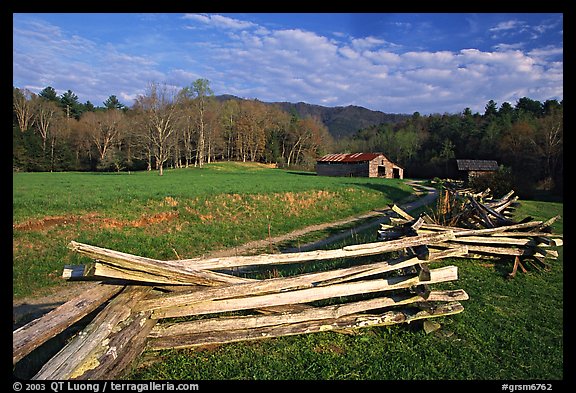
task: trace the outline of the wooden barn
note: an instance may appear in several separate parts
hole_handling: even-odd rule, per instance
[[[498,163],[494,160],[481,160],[461,159],[457,159],[457,167],[459,171],[463,171],[467,172],[467,177],[469,181],[471,178],[485,175],[495,173],[498,169]]]
[[[317,160],[316,169],[317,174],[321,176],[334,176],[365,177],[398,178],[403,180],[403,169],[389,160],[381,153],[354,153],[352,154],[328,154]]]

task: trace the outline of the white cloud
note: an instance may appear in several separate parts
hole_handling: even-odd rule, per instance
[[[499,51],[504,51],[517,50],[521,49],[526,45],[523,43],[516,43],[512,44],[500,43],[495,45],[491,48],[493,48]]]
[[[489,31],[493,32],[497,32],[511,30],[516,30],[523,27],[525,23],[517,20],[508,20],[510,21],[506,21],[498,23],[495,27],[490,28]]]
[[[562,47],[546,46],[528,51],[523,50],[524,44],[499,43],[493,46],[491,51],[469,48],[456,51],[403,51],[380,37],[352,37],[330,33],[330,37],[301,29],[274,29],[221,15],[187,14],[179,22],[221,28],[208,34],[195,29],[184,32],[188,40],[181,43],[165,43],[163,47],[148,45],[131,46],[125,40],[122,47],[112,43],[99,44],[82,36],[69,34],[62,28],[46,23],[15,24],[14,33],[13,72],[15,86],[52,86],[58,90],[72,89],[84,102],[87,98],[99,106],[110,94],[115,94],[128,104],[145,89],[148,81],[166,82],[175,86],[186,86],[199,77],[209,79],[216,94],[230,94],[267,101],[301,101],[323,105],[358,105],[387,112],[412,113],[458,112],[469,106],[474,111],[482,111],[487,101],[493,98],[496,102],[515,101],[523,95],[542,100],[563,95],[563,76]],[[511,20],[492,27],[492,33],[512,32],[524,28],[523,22]],[[172,60],[167,67],[164,63],[166,58]],[[162,36],[155,41],[162,42]]]
[[[352,39],[352,44],[355,48],[362,49],[366,49],[376,47],[374,46],[379,46],[386,43],[386,41],[381,39],[376,38],[376,37],[375,37],[370,36],[362,38]]]
[[[219,28],[236,30],[241,29],[245,29],[258,26],[251,22],[236,19],[220,15],[191,14],[186,14],[182,17],[185,19],[194,21],[202,23],[209,26]]]

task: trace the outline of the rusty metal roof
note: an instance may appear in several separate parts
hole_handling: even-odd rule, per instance
[[[350,154],[328,154],[318,159],[317,162],[361,162],[370,161],[382,155],[381,153],[354,153]]]
[[[494,160],[477,160],[461,159],[457,159],[458,170],[477,171],[498,171],[498,163]]]

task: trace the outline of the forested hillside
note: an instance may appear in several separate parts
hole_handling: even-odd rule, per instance
[[[277,106],[286,112],[293,114],[301,118],[311,117],[321,120],[333,137],[337,139],[350,136],[360,130],[371,126],[389,123],[396,123],[410,117],[410,115],[404,114],[393,114],[370,110],[363,107],[351,105],[347,106],[329,107],[310,104],[302,102],[295,103],[285,102],[273,102],[268,105]],[[231,95],[215,96],[218,101],[238,100],[239,101],[244,99]]]
[[[423,116],[416,112],[409,119],[393,124],[385,124],[364,129],[352,136],[337,141],[335,149],[339,151],[379,151],[385,153],[388,158],[405,168],[405,177],[457,177],[455,159],[468,159],[496,160],[501,168],[499,175],[516,188],[525,192],[533,190],[554,190],[560,194],[563,186],[563,101],[549,100],[542,102],[523,97],[514,106],[506,102],[499,105],[492,99],[487,103],[483,114],[472,113],[468,107],[458,114],[434,114]]]
[[[539,189],[563,191],[563,103],[552,99],[542,102],[523,97],[513,105],[505,101],[500,105],[491,99],[486,105],[484,113],[474,113],[467,107],[461,113],[394,115],[353,106],[329,108],[301,103],[267,103],[228,96],[214,97],[208,80],[198,79],[189,86],[179,90],[157,83],[150,83],[145,91],[129,108],[112,95],[99,107],[90,102],[80,103],[77,96],[70,90],[60,95],[50,86],[35,94],[25,89],[13,87],[13,171],[97,171],[156,170],[161,174],[164,168],[199,166],[217,160],[253,161],[277,164],[281,167],[298,167],[313,170],[317,157],[330,152],[381,152],[404,168],[406,177],[451,177],[456,175],[454,160],[458,158],[496,160],[501,167],[501,174],[519,190],[529,191]]]

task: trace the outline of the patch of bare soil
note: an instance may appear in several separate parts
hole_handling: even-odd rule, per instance
[[[179,214],[176,210],[149,215],[143,215],[138,219],[129,221],[112,219],[110,218],[99,217],[97,213],[91,213],[79,216],[75,215],[61,216],[50,216],[35,220],[30,220],[23,223],[13,224],[13,230],[24,231],[41,231],[52,227],[71,224],[79,221],[99,225],[105,228],[141,227],[155,224],[166,221],[169,221],[177,218]]]
[[[26,231],[38,231],[46,229],[52,227],[60,225],[66,225],[74,223],[80,220],[86,221],[87,220],[94,219],[98,214],[92,213],[82,216],[76,216],[72,215],[64,216],[50,216],[35,220],[30,220],[23,223],[17,224],[13,224],[13,230]]]

